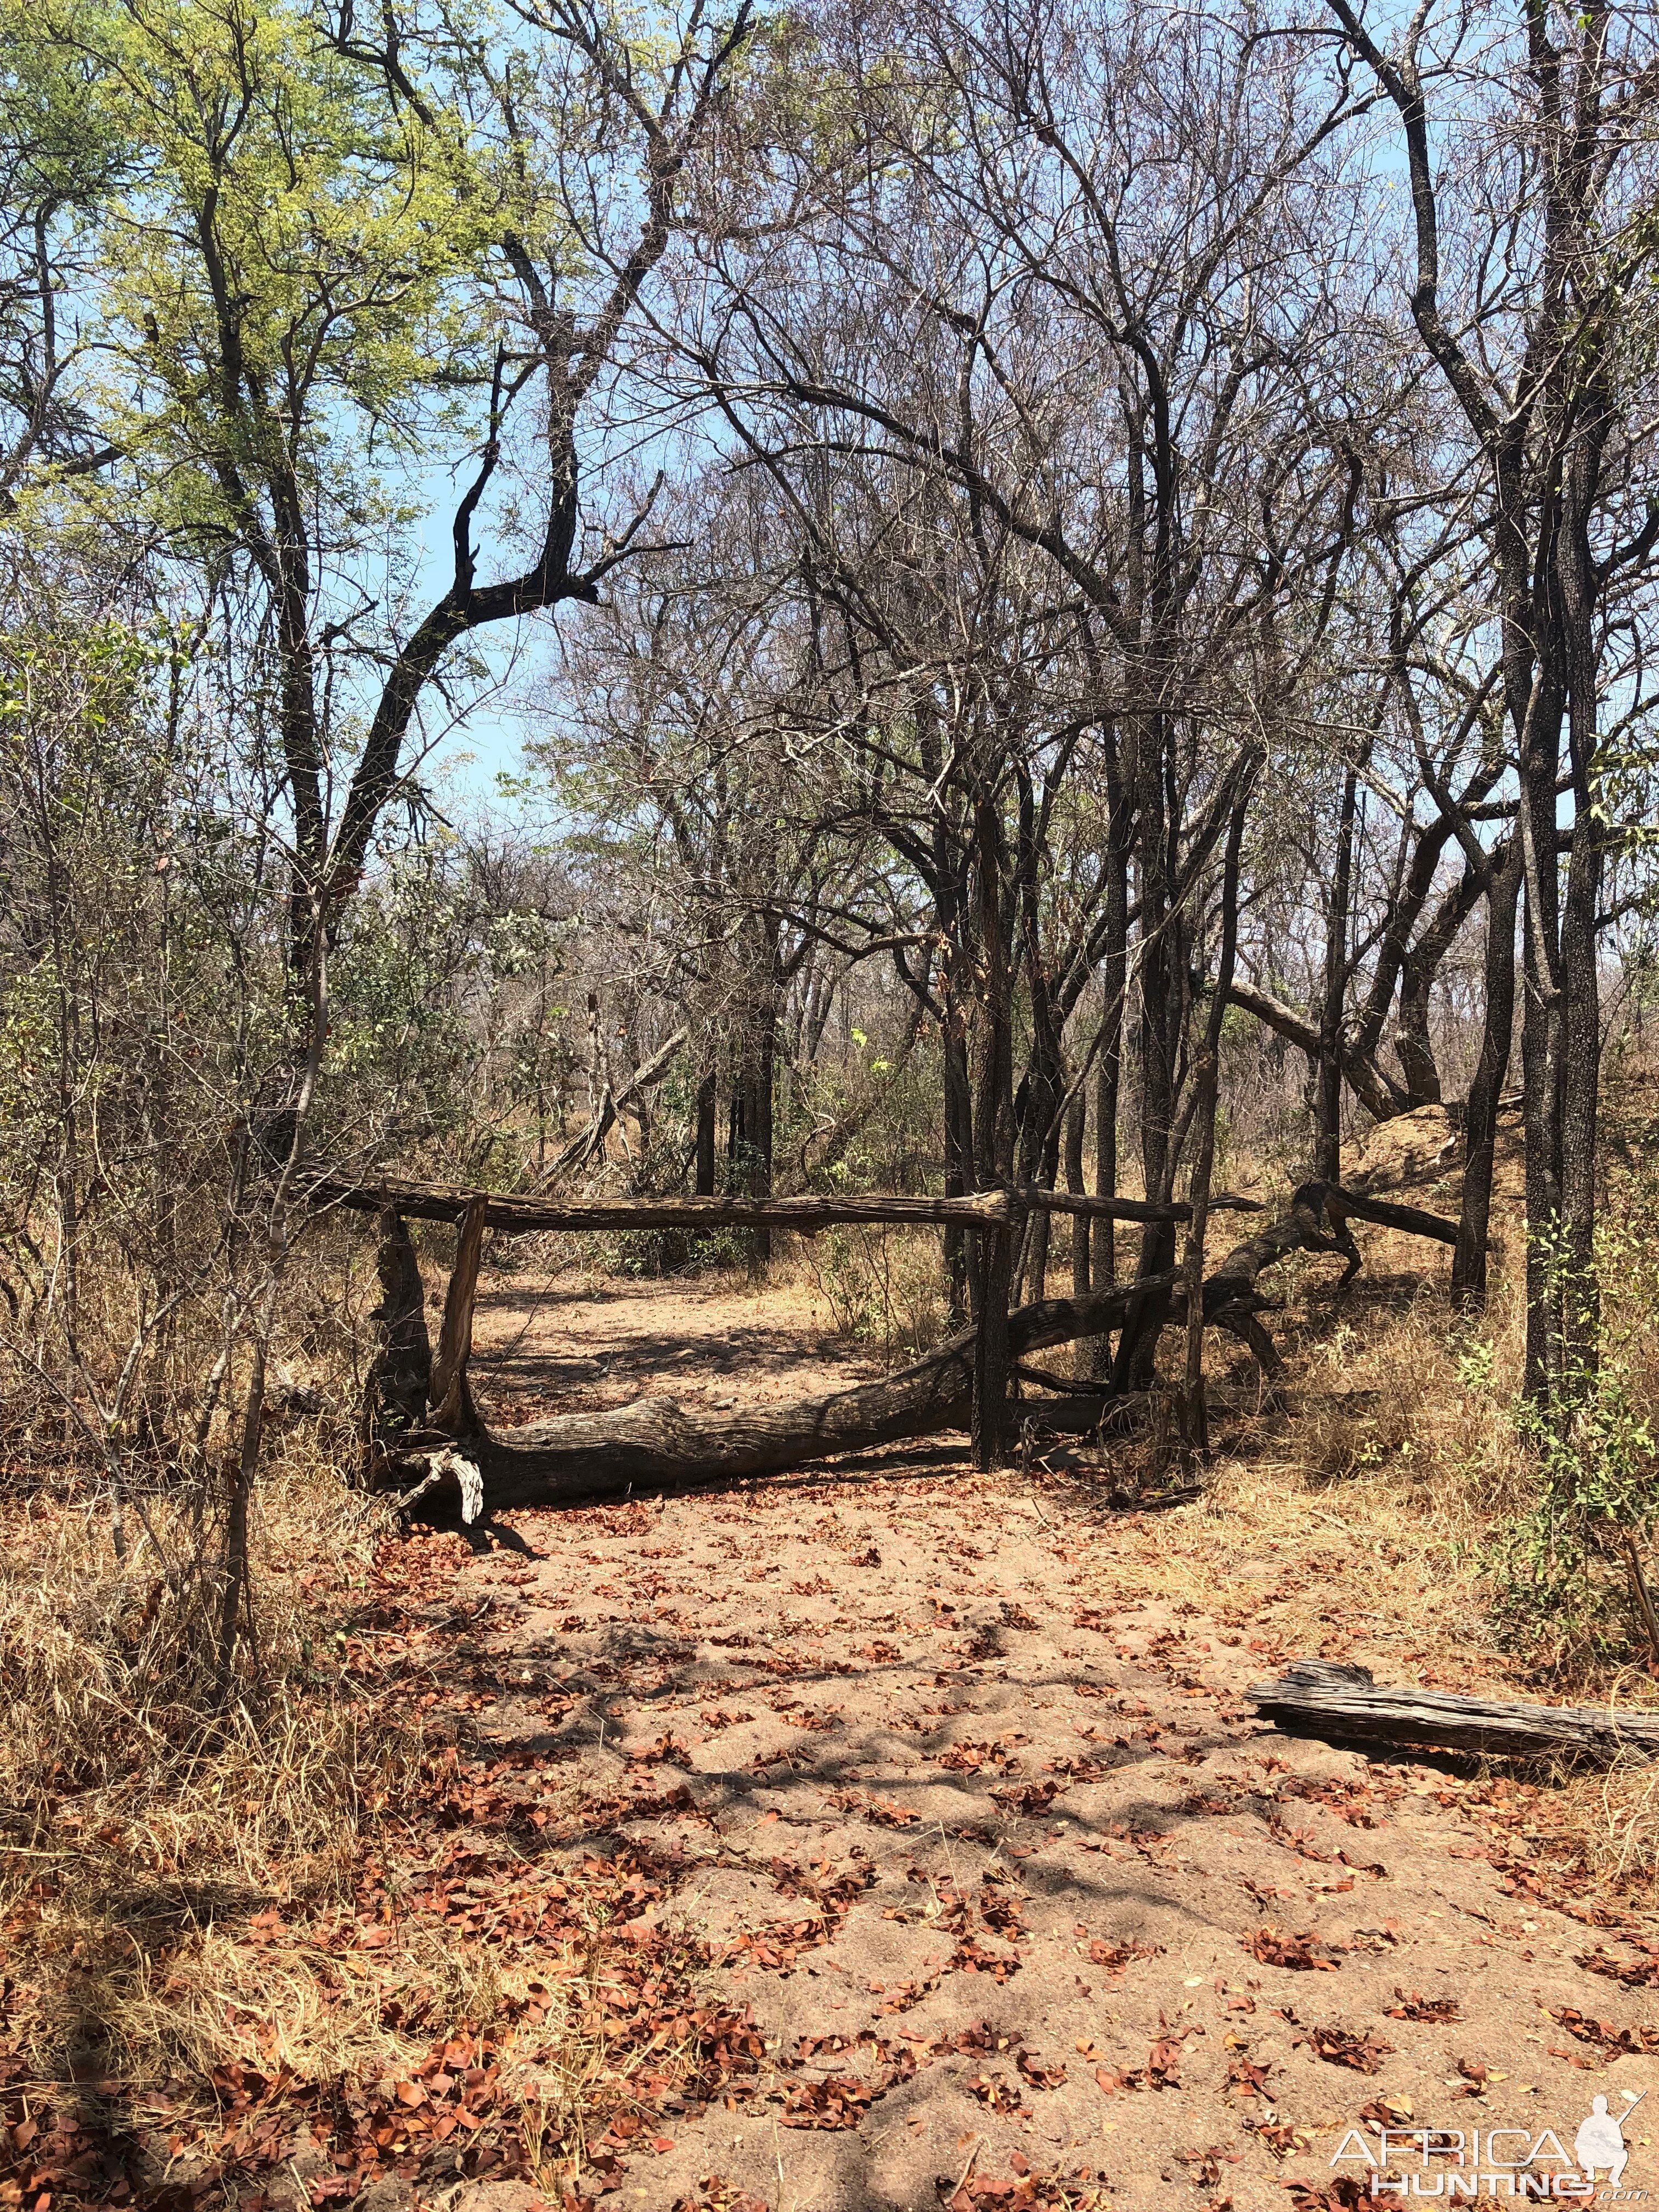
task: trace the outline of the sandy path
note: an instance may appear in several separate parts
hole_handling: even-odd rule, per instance
[[[1114,1515],[1074,1482],[975,1477],[954,1452],[892,1457],[733,1492],[562,1514],[516,1513],[467,1578],[493,1596],[485,1648],[532,1678],[482,1709],[477,1756],[553,1758],[564,1814],[611,1851],[624,1838],[647,1844],[660,1880],[641,1927],[665,1919],[709,1946],[708,2000],[753,2021],[764,2053],[726,2100],[662,2113],[655,2153],[631,2141],[611,2201],[646,2209],[759,2204],[778,2212],[884,2212],[1030,2202],[1265,2208],[1368,2201],[1330,2188],[1345,2132],[1377,2124],[1556,2131],[1567,2152],[1596,2092],[1618,2112],[1656,2077],[1653,1996],[1575,1964],[1601,1941],[1531,1861],[1521,1796],[1460,1764],[1383,1763],[1261,1729],[1240,1695],[1285,1651],[1273,1626],[1287,1568],[1272,1549],[1235,1560],[1227,1606],[1200,1613],[1169,1576],[1188,1514]],[[816,1382],[839,1364],[787,1304],[642,1285],[593,1302],[535,1302],[514,1282],[484,1307],[483,1346],[516,1332],[539,1364],[525,1403],[617,1401],[670,1353],[703,1399]],[[1641,2110],[1632,2123],[1626,2189],[1659,2186]],[[1334,1578],[1327,1650],[1367,1656]],[[501,1374],[482,1365],[481,1395],[501,1408]]]

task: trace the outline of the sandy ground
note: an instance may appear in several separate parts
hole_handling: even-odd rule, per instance
[[[560,1832],[603,1856],[637,1846],[653,1875],[640,1935],[669,1923],[707,1950],[699,1987],[752,2033],[753,2066],[703,2100],[672,2099],[622,2150],[605,2201],[635,2207],[881,2212],[1029,2203],[1308,2209],[1367,2201],[1351,2129],[1516,2130],[1498,2147],[1512,2161],[1553,2129],[1566,2157],[1596,2094],[1619,2116],[1659,2075],[1658,1965],[1633,1924],[1555,1884],[1534,1854],[1523,1788],[1462,1761],[1376,1760],[1259,1725],[1243,1692],[1297,1650],[1374,1660],[1381,1679],[1402,1678],[1386,1595],[1390,1564],[1346,1561],[1322,1605],[1317,1559],[1245,1542],[1203,1611],[1170,1573],[1208,1507],[1116,1512],[1079,1475],[974,1475],[952,1444],[713,1494],[506,1518],[463,1577],[486,1693],[468,1757],[556,1808]],[[495,1279],[480,1309],[477,1392],[492,1419],[623,1401],[668,1370],[699,1404],[794,1390],[858,1370],[787,1295],[636,1284],[590,1296],[520,1276]],[[1659,2191],[1645,2106],[1630,2120],[1626,2190]],[[1474,2168],[1401,2146],[1421,2195]]]

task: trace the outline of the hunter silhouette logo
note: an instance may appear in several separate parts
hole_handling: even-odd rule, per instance
[[[1646,2092],[1632,2099],[1625,2092],[1627,2100],[1625,2112],[1616,2118],[1609,2112],[1607,2097],[1599,2094],[1593,2098],[1591,2112],[1580,2124],[1574,2139],[1574,2153],[1586,2175],[1605,2168],[1611,2185],[1617,2191],[1621,2182],[1629,2155],[1623,2136],[1623,2125]]]
[[[1349,2129],[1329,2162],[1334,2167],[1354,2162],[1368,2167],[1367,2194],[1372,2198],[1434,2197],[1451,2200],[1504,2197],[1520,2200],[1634,2203],[1645,2200],[1647,2191],[1622,2186],[1630,2155],[1623,2130],[1648,2092],[1626,2093],[1624,2110],[1615,2116],[1606,2094],[1596,2094],[1567,2148],[1556,2130],[1507,2126],[1485,2130],[1377,2128],[1374,2138],[1358,2128]]]

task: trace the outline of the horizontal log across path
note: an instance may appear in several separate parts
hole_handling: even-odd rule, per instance
[[[693,1413],[659,1396],[599,1413],[561,1415],[518,1429],[493,1434],[474,1406],[465,1377],[485,1231],[710,1224],[818,1226],[831,1221],[957,1222],[972,1228],[981,1248],[1016,1229],[1027,1206],[1060,1197],[1066,1211],[1083,1211],[1076,1195],[1014,1189],[958,1199],[911,1197],[541,1201],[386,1177],[368,1184],[333,1176],[313,1186],[313,1199],[380,1215],[385,1359],[395,1391],[371,1382],[371,1479],[399,1485],[424,1462],[426,1471],[404,1501],[431,1493],[439,1510],[458,1490],[464,1512],[629,1493],[635,1484],[750,1478],[787,1472],[815,1460],[967,1425],[998,1454],[1012,1413],[1007,1390],[1016,1374],[1058,1393],[1041,1411],[1048,1427],[1086,1430],[1122,1401],[1109,1381],[1096,1391],[1029,1365],[1032,1352],[1121,1328],[1151,1300],[1161,1302],[1159,1325],[1179,1312],[1182,1272],[1172,1267],[1067,1300],[1040,1300],[1011,1315],[1006,1299],[981,1295],[974,1326],[902,1373],[822,1396],[715,1414]],[[1343,1192],[1311,1183],[1295,1193],[1289,1212],[1236,1248],[1204,1284],[1204,1317],[1243,1336],[1272,1373],[1278,1357],[1257,1316],[1268,1304],[1255,1286],[1262,1269],[1295,1248],[1348,1253],[1351,1273],[1361,1257],[1345,1226]],[[404,1221],[407,1216],[460,1223],[437,1356],[423,1376],[402,1372],[425,1339],[421,1281]],[[1138,1201],[1095,1200],[1088,1211],[1137,1208]],[[1424,1233],[1441,1235],[1447,1224],[1425,1214]],[[1139,1206],[1139,1216],[1159,1218],[1164,1210]]]
[[[499,1231],[589,1231],[789,1227],[807,1231],[834,1224],[959,1224],[968,1227],[1009,1228],[1022,1207],[1140,1221],[1185,1221],[1192,1209],[1182,1201],[1163,1206],[1130,1199],[1099,1198],[1026,1187],[953,1199],[921,1194],[818,1195],[766,1199],[734,1197],[609,1198],[550,1200],[508,1194],[484,1193],[398,1178],[356,1179],[330,1174],[318,1178],[312,1188],[313,1203],[376,1213],[389,1208],[407,1218],[459,1222],[475,1202],[483,1200],[484,1227]],[[1210,1200],[1210,1211],[1260,1211],[1259,1201],[1225,1195]]]
[[[1299,1659],[1276,1680],[1252,1685],[1246,1694],[1263,1714],[1291,1729],[1343,1740],[1513,1756],[1576,1755],[1606,1763],[1623,1753],[1659,1759],[1659,1711],[1635,1711],[1604,1707],[1556,1706],[1377,1686],[1370,1670],[1358,1664]]]

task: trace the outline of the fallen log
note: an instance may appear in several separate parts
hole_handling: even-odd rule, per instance
[[[1310,1192],[1316,1188],[1322,1190],[1325,1217],[1334,1223],[1350,1216],[1455,1246],[1459,1231],[1458,1223],[1421,1208],[1378,1199],[1338,1184],[1326,1183],[1302,1187]]]
[[[833,1224],[1010,1225],[1018,1207],[1143,1222],[1182,1222],[1190,1218],[1191,1206],[1182,1200],[1159,1205],[1124,1198],[1098,1198],[1030,1186],[951,1199],[921,1194],[795,1196],[781,1198],[713,1196],[559,1198],[476,1191],[387,1176],[358,1176],[325,1171],[309,1186],[312,1204],[376,1213],[390,1209],[405,1218],[459,1222],[473,1204],[483,1201],[484,1227],[500,1232],[680,1228],[691,1232],[721,1228],[783,1227],[806,1231]],[[1261,1202],[1225,1193],[1210,1200],[1210,1211],[1261,1212]]]
[[[1347,1263],[1337,1285],[1344,1288],[1360,1270],[1364,1257],[1347,1224],[1350,1215],[1453,1245],[1457,1241],[1458,1224],[1424,1210],[1378,1200],[1322,1180],[1298,1185],[1287,1212],[1235,1247],[1205,1280],[1203,1299],[1206,1322],[1230,1329],[1249,1344],[1268,1376],[1279,1375],[1284,1364],[1258,1315],[1271,1307],[1255,1289],[1259,1275],[1296,1249],[1343,1255]]]
[[[1027,1207],[1048,1212],[1143,1223],[1183,1222],[1191,1219],[1192,1206],[1184,1200],[1159,1204],[1115,1196],[1100,1197],[1055,1188],[1024,1185],[1017,1187],[1019,1198]],[[1224,1192],[1212,1196],[1207,1203],[1209,1212],[1259,1212],[1265,1210],[1263,1201]]]
[[[491,1432],[475,1412],[465,1381],[482,1234],[486,1227],[665,1225],[696,1218],[746,1222],[956,1218],[988,1229],[1009,1224],[1016,1200],[1003,1191],[955,1200],[926,1198],[574,1201],[555,1205],[412,1183],[341,1184],[331,1194],[348,1207],[389,1199],[398,1211],[463,1222],[432,1381],[435,1411],[380,1468],[379,1479],[401,1489],[414,1479],[433,1513],[453,1512],[458,1494],[490,1508],[562,1504],[626,1493],[635,1486],[769,1477],[830,1456],[970,1425],[977,1334],[965,1331],[908,1370],[848,1390],[719,1415],[689,1413],[670,1397],[647,1396],[610,1412],[562,1415],[514,1431]],[[1361,1259],[1341,1218],[1328,1212],[1328,1186],[1314,1183],[1295,1192],[1289,1212],[1230,1252],[1204,1285],[1204,1319],[1242,1336],[1271,1374],[1282,1364],[1257,1316],[1268,1304],[1254,1287],[1261,1270],[1295,1248],[1348,1254],[1350,1278]],[[1035,1302],[1007,1317],[1006,1360],[1028,1380],[1052,1389],[1058,1380],[1028,1366],[1031,1352],[1120,1328],[1132,1310],[1178,1286],[1182,1271],[1171,1269],[1079,1297]],[[1073,1384],[1040,1410],[1044,1425],[1057,1430],[1091,1430],[1119,1398],[1110,1387],[1079,1394]],[[427,1486],[423,1454],[441,1479]]]
[[[1245,1694],[1264,1716],[1290,1730],[1347,1741],[1514,1756],[1567,1754],[1607,1764],[1623,1753],[1659,1759],[1659,1713],[1596,1707],[1554,1706],[1378,1686],[1364,1665],[1304,1659],[1292,1662],[1277,1680],[1251,1685]]]
[[[836,1197],[805,1196],[769,1200],[721,1197],[554,1199],[474,1191],[402,1178],[379,1176],[371,1181],[326,1172],[310,1185],[312,1204],[375,1213],[389,1209],[407,1218],[460,1222],[471,1206],[481,1201],[483,1224],[489,1231],[512,1232],[678,1228],[693,1232],[724,1227],[790,1227],[808,1231],[833,1223],[960,1224],[969,1228],[1009,1224],[1013,1218],[1013,1202],[1000,1189],[957,1200],[911,1194]]]
[[[401,1486],[419,1477],[418,1460],[458,1448],[479,1472],[483,1501],[490,1510],[526,1504],[554,1505],[623,1494],[635,1487],[770,1476],[832,1455],[969,1426],[975,1338],[968,1330],[897,1374],[839,1392],[717,1414],[687,1412],[672,1398],[647,1396],[613,1411],[562,1415],[515,1430],[492,1431],[481,1424],[459,1440],[432,1427],[408,1438],[385,1477]],[[1016,1356],[1118,1327],[1133,1297],[1176,1281],[1173,1270],[1167,1275],[1074,1297],[1033,1303],[1009,1316],[1010,1350]],[[1082,1430],[1097,1425],[1108,1401],[1102,1396],[1054,1411],[1054,1425]],[[453,1514],[457,1482],[447,1474],[425,1496],[423,1510]]]

